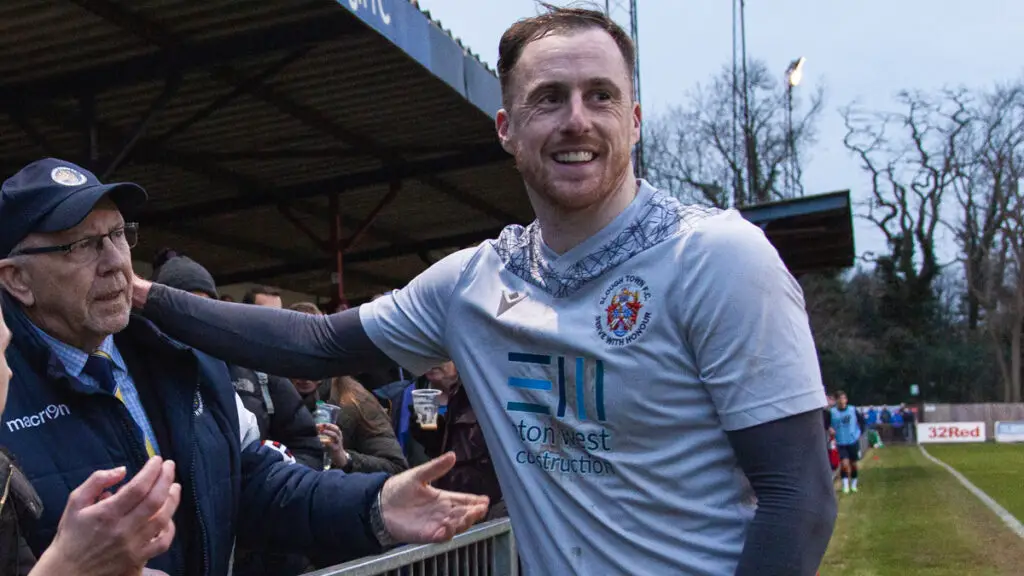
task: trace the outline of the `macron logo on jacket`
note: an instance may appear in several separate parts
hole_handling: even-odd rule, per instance
[[[6,425],[9,432],[13,432],[28,428],[32,428],[40,426],[48,422],[71,414],[69,407],[64,404],[51,404],[36,414],[7,419]]]

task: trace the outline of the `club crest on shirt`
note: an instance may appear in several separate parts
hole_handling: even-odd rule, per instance
[[[652,315],[649,307],[651,292],[646,282],[636,275],[626,275],[615,280],[603,291],[599,304],[599,310],[595,317],[594,323],[598,336],[609,345],[621,346],[631,343],[640,337],[647,327]]]

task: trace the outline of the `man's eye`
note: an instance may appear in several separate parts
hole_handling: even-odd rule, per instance
[[[68,249],[68,253],[79,253],[84,251],[88,249],[90,244],[95,240],[88,239],[86,240],[80,241],[70,245]]]

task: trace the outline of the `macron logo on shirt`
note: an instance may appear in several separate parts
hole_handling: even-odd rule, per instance
[[[502,289],[501,297],[497,310],[496,317],[499,317],[508,310],[525,299],[526,297],[526,293],[508,292]]]
[[[51,404],[37,414],[14,418],[7,420],[6,424],[9,432],[18,431],[24,429],[37,427],[63,416],[70,415],[70,410],[68,406],[64,404]]]

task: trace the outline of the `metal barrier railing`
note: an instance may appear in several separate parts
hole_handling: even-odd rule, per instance
[[[378,556],[362,558],[311,573],[306,576],[518,576],[518,558],[515,541],[510,522],[507,518],[478,525],[447,542],[427,545],[410,545],[395,549]]]

